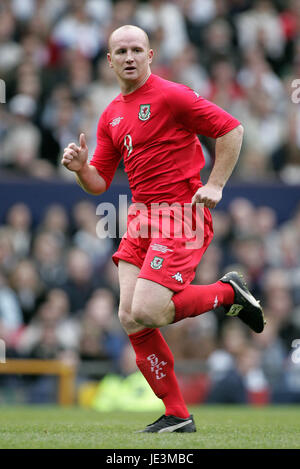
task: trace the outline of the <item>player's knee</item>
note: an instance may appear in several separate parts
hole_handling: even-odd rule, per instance
[[[136,323],[133,318],[131,312],[127,311],[126,309],[120,308],[118,314],[120,322],[125,331],[130,331],[135,325],[136,327]]]
[[[147,303],[143,304],[145,305],[139,305],[133,306],[132,311],[132,316],[135,322],[146,327],[158,327],[160,326],[159,321],[156,314],[152,310],[147,307]]]

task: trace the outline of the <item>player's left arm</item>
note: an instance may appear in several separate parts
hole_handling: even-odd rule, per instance
[[[192,199],[192,204],[198,203],[202,203],[207,207],[211,209],[215,207],[220,201],[222,197],[223,188],[231,175],[236,164],[240,153],[243,137],[243,125],[239,125],[224,135],[216,139],[215,158],[215,162],[207,183],[196,191]]]
[[[215,163],[210,175],[208,182],[195,193],[192,199],[192,204],[198,203],[202,203],[209,208],[214,208],[221,199],[223,189],[234,168],[238,159],[242,143],[243,133],[243,128],[239,121],[223,109],[199,95],[189,88],[178,84],[174,84],[170,86],[166,95],[166,101],[177,123],[181,125],[187,130],[195,134],[202,135],[216,139],[215,159]]]

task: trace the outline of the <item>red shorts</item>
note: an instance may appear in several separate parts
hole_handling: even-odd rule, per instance
[[[194,278],[196,269],[203,255],[210,243],[213,237],[213,233],[212,218],[209,209],[205,208],[202,211],[202,218],[201,227],[202,235],[200,241],[194,237],[186,236],[176,237],[165,237],[160,229],[152,236],[133,236],[133,231],[129,229],[129,225],[134,219],[134,215],[128,215],[127,230],[126,234],[124,235],[117,251],[112,257],[113,261],[117,266],[120,259],[137,266],[140,270],[139,278],[147,279],[162,285],[175,292],[179,292],[192,282]]]

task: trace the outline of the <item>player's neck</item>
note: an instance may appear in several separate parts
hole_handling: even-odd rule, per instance
[[[144,77],[141,78],[135,81],[124,81],[120,82],[120,86],[122,94],[125,95],[132,93],[143,86],[146,82],[151,74],[151,70],[149,70]]]

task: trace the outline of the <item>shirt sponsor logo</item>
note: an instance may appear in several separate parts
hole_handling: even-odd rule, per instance
[[[149,119],[151,115],[150,108],[150,104],[141,104],[138,116],[140,120],[145,121]]]
[[[169,252],[173,252],[173,250],[168,248],[169,247],[162,245],[158,244],[154,244],[150,246],[152,250],[159,251],[163,253]]]
[[[118,118],[114,118],[112,122],[110,122],[110,125],[113,127],[117,126],[121,121],[121,120],[125,118],[123,117],[117,117]]]
[[[160,257],[156,256],[155,256],[151,262],[151,264],[150,264],[153,269],[157,270],[161,269],[164,259]]]

